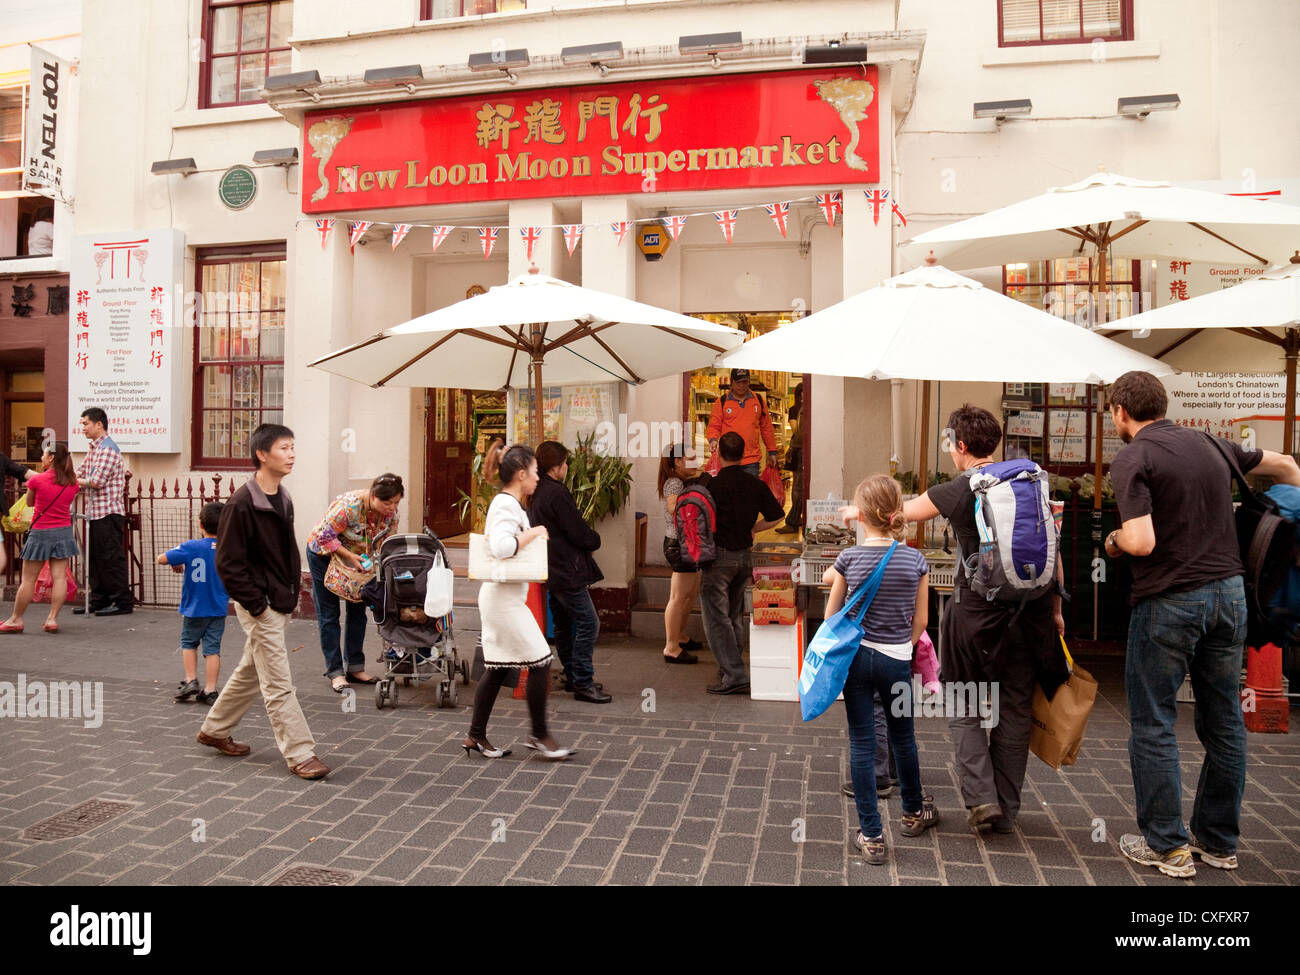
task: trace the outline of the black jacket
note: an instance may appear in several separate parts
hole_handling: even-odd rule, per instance
[[[291,614],[297,607],[300,587],[301,559],[293,528],[293,503],[288,493],[281,484],[279,492],[284,508],[283,518],[274,508],[253,477],[243,484],[223,507],[217,535],[216,565],[218,574],[229,596],[253,616],[259,616],[268,604],[279,613]]]
[[[584,522],[570,493],[564,483],[542,474],[527,511],[531,525],[544,525],[548,531],[548,588],[559,591],[570,591],[582,589],[605,578],[590,554],[601,546],[600,535]]]

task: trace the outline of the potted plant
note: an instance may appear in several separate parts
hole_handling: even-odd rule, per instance
[[[632,488],[631,465],[614,455],[606,455],[594,450],[595,433],[584,438],[580,437],[574,450],[570,453],[565,484],[573,496],[578,509],[586,523],[593,527],[603,519],[620,511],[630,496]]]

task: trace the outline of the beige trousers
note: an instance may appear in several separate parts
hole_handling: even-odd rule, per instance
[[[279,748],[290,769],[310,759],[315,754],[315,743],[297,698],[291,675],[285,641],[285,628],[290,617],[269,607],[258,617],[254,618],[236,602],[236,614],[247,638],[242,657],[208,714],[201,731],[214,738],[228,738],[260,692]]]

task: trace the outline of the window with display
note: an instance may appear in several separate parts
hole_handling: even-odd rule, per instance
[[[262,103],[259,92],[268,76],[291,71],[291,51],[288,41],[292,26],[292,0],[257,1],[241,0],[205,0],[203,36],[204,53],[200,99],[200,107],[207,108],[231,105]]]
[[[200,299],[195,309],[194,468],[252,467],[248,449],[252,431],[263,422],[283,423],[284,393],[285,253],[283,246],[248,248],[238,252],[199,252],[196,263]]]

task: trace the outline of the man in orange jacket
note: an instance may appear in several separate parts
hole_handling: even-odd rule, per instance
[[[711,451],[716,451],[719,438],[727,432],[736,432],[744,440],[745,448],[741,469],[756,477],[760,475],[759,450],[760,436],[767,450],[767,465],[776,467],[776,440],[765,402],[761,396],[750,391],[749,371],[745,369],[733,369],[730,374],[730,390],[714,403],[706,432]]]

